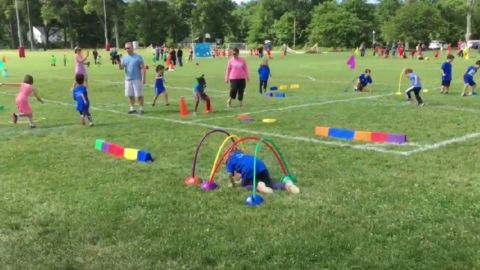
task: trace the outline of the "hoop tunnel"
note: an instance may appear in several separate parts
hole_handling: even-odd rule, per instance
[[[290,173],[287,166],[281,153],[276,146],[271,140],[266,141],[261,139],[261,138],[254,136],[251,136],[247,137],[243,137],[236,141],[227,148],[224,152],[221,159],[218,160],[213,170],[213,173],[208,181],[210,182],[214,182],[213,176],[217,173],[222,161],[235,147],[237,145],[245,141],[249,140],[262,141],[269,149],[274,155],[278,162],[281,167],[283,174],[286,176],[290,175]]]
[[[213,129],[205,134],[198,144],[197,144],[192,164],[192,177],[195,177],[196,167],[198,156],[200,149],[204,142],[211,134],[216,133],[218,132],[223,133],[230,137],[231,135],[226,130],[220,129]],[[232,137],[232,142],[236,142],[235,141]]]
[[[241,138],[234,134],[231,135],[225,138],[218,150],[213,163],[211,173],[210,171],[209,179],[213,179],[214,169],[219,159],[218,159],[223,148],[230,138],[234,143],[236,139],[237,140],[241,140],[239,139]],[[242,149],[241,145],[240,146]],[[220,161],[221,163],[221,160]]]

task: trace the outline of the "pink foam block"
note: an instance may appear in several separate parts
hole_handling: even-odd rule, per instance
[[[380,142],[382,143],[387,142],[388,138],[388,134],[384,132],[372,132],[371,137],[372,142]]]
[[[119,145],[111,143],[109,148],[108,151],[109,154],[115,157],[119,158],[123,158],[124,154],[124,147],[123,147]]]

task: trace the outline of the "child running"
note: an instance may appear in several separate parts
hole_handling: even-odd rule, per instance
[[[195,107],[194,114],[195,115],[196,115],[200,99],[201,99],[206,102],[205,112],[208,113],[212,112],[212,110],[209,96],[205,93],[206,85],[206,79],[205,81],[204,76],[203,74],[198,78],[197,79],[197,83],[194,88]]]
[[[155,88],[155,96],[152,103],[152,106],[155,106],[158,98],[162,93],[164,94],[165,104],[165,106],[168,106],[169,104],[167,91],[164,85],[165,81],[164,77],[164,73],[165,67],[162,65],[157,65],[156,69]]]
[[[443,63],[441,67],[442,74],[442,78],[441,93],[446,94],[448,94],[452,76],[452,66],[451,62],[454,60],[454,56],[450,54],[446,56],[448,57],[447,58],[446,62]]]
[[[464,75],[464,87],[461,96],[468,96],[477,95],[476,90],[475,92],[476,86],[476,84],[474,80],[474,76],[479,68],[480,68],[480,60],[479,60],[473,65],[468,67]]]
[[[268,80],[271,75],[270,69],[268,63],[268,59],[263,59],[262,63],[259,68],[258,70],[260,83],[259,88],[260,95],[261,94],[266,92]],[[263,92],[262,90],[263,87]]]
[[[92,117],[89,111],[90,101],[89,103],[88,93],[87,89],[84,84],[85,76],[82,74],[75,74],[75,81],[72,88],[73,95],[73,99],[78,103],[76,109],[80,114],[80,118],[82,126],[86,123],[85,119],[88,119],[89,123],[89,126],[94,126],[93,122]]]
[[[37,90],[33,86],[33,77],[30,75],[25,75],[23,83],[0,83],[0,86],[18,86],[20,89],[20,91],[16,98],[16,104],[18,109],[18,113],[12,113],[12,120],[15,125],[18,121],[18,117],[25,117],[28,119],[30,128],[34,128],[36,127],[33,121],[33,113],[30,106],[29,101],[29,96],[33,94],[39,102],[44,103]]]
[[[368,92],[368,89],[365,87],[369,84],[372,84],[373,82],[372,78],[371,77],[371,70],[369,69],[365,69],[365,72],[358,77],[357,80],[355,88],[355,91],[362,92]]]
[[[247,154],[238,149],[237,149],[230,152],[226,162],[226,168],[231,185],[234,187],[239,183],[234,180],[234,173],[240,173],[241,175],[240,185],[249,189],[253,184],[254,163],[255,157]],[[283,183],[279,182],[274,182],[270,177],[268,169],[262,160],[258,159],[256,161],[256,171],[255,169],[257,184],[257,191],[268,194],[273,192],[273,189],[282,189],[295,194],[299,193],[299,188],[290,180]]]
[[[411,104],[411,92],[414,92],[419,107],[423,107],[425,105],[421,97],[420,96],[420,92],[422,88],[421,82],[419,77],[417,74],[413,73],[413,69],[408,68],[404,70],[404,75],[408,76],[409,79],[411,83],[411,87],[406,90],[407,101]]]

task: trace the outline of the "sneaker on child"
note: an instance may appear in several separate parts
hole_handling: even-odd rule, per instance
[[[273,191],[269,186],[268,188],[264,182],[259,182],[257,185],[257,191],[262,193],[269,194],[273,193]]]

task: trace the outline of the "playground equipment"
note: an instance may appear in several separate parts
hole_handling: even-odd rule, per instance
[[[128,160],[135,160],[143,163],[150,162],[154,161],[150,152],[140,149],[126,148],[120,145],[109,142],[102,139],[97,139],[95,143],[95,149],[96,149],[117,158],[124,158]]]
[[[240,138],[240,137],[231,134],[224,130],[219,129],[215,129],[206,133],[197,145],[194,155],[192,166],[192,175],[188,177],[184,180],[184,183],[190,186],[195,185],[200,185],[200,188],[204,190],[215,190],[218,186],[214,179],[222,163],[232,151],[238,148],[243,148],[242,143],[246,141],[257,141],[256,147],[260,148],[259,144],[265,145],[273,154],[281,168],[283,176],[281,181],[289,181],[296,182],[296,177],[290,172],[283,156],[277,146],[273,142],[273,141],[267,138],[261,138],[253,136],[245,137]],[[208,180],[201,182],[200,178],[195,175],[197,160],[201,147],[208,137],[215,133],[222,133],[227,136],[220,146],[215,157],[211,171]],[[261,204],[260,199],[263,203],[263,199],[254,191],[254,195],[248,197],[246,201],[248,205],[256,205]],[[221,152],[230,140],[232,142],[225,151]],[[254,177],[254,183],[253,187],[256,187],[256,179]],[[258,150],[256,150],[255,161],[256,161]],[[256,190],[256,188],[251,189]]]
[[[405,134],[391,133],[381,132],[359,131],[351,130],[347,129],[333,128],[317,126],[315,129],[315,134],[322,137],[328,137],[340,139],[360,141],[369,142],[388,143],[397,144],[403,144],[407,142],[407,138]]]

